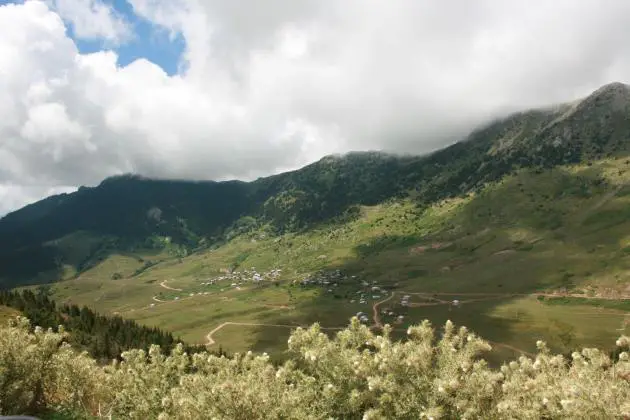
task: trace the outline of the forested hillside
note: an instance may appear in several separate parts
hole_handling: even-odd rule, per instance
[[[445,198],[468,194],[521,168],[551,168],[561,164],[586,163],[606,157],[626,155],[630,149],[630,89],[625,85],[616,83],[602,87],[584,100],[547,109],[523,112],[489,124],[458,143],[426,156],[397,156],[374,152],[351,153],[344,156],[330,156],[299,170],[249,182],[204,182],[153,180],[131,175],[110,178],[93,188],[80,188],[78,192],[51,197],[12,213],[0,220],[0,284],[7,286],[47,282],[78,275],[113,252],[133,251],[138,248],[162,250],[182,256],[199,249],[215,247],[248,230],[264,228],[271,235],[286,232],[303,231],[321,224],[356,217],[357,206],[378,204],[393,199],[410,198],[421,208]]]
[[[109,317],[97,314],[85,306],[81,307],[74,305],[58,305],[42,290],[36,293],[26,290],[21,292],[0,291],[0,304],[18,311],[40,327],[56,329],[62,324],[68,333],[67,342],[71,344],[76,350],[87,350],[94,359],[108,363],[113,359],[119,358],[122,352],[131,349],[147,349],[152,345],[159,345],[164,352],[169,353],[181,341],[174,338],[172,334],[159,329],[142,326],[131,320],[126,320],[120,317]],[[205,350],[205,346],[191,346],[185,345],[185,349],[190,352]]]

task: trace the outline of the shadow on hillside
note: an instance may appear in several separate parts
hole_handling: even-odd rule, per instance
[[[147,248],[131,250],[121,250],[114,246],[102,246],[106,241],[102,243],[90,250],[90,244],[77,243],[76,248],[84,248],[78,257],[68,259],[55,246],[38,246],[5,253],[0,250],[0,289],[5,288],[22,287],[54,283],[62,279],[66,275],[60,262],[77,270],[74,277],[78,277],[83,273],[97,266],[111,257],[117,255],[135,259],[139,265],[134,272],[124,273],[112,273],[111,277],[113,281],[124,278],[132,278],[164,262],[164,250]]]
[[[358,304],[357,291],[362,289],[372,296],[371,287],[377,285],[398,295],[384,306],[406,316],[402,323],[394,326],[398,331],[395,336],[402,339],[409,320],[414,324],[427,317],[438,330],[448,318],[458,325],[464,325],[492,342],[506,343],[525,351],[534,352],[537,337],[525,335],[515,327],[516,322],[528,322],[517,312],[513,318],[495,316],[497,308],[531,293],[552,289],[570,290],[588,282],[591,277],[621,265],[619,242],[630,235],[630,208],[606,205],[616,194],[623,195],[626,190],[617,188],[604,180],[600,169],[592,167],[575,174],[559,168],[548,172],[526,171],[478,194],[452,214],[439,233],[429,236],[413,235],[385,235],[354,247],[356,258],[340,266],[327,267],[349,275],[335,288],[322,287],[319,297],[298,306],[293,312],[278,313],[270,323],[308,325],[318,321],[324,327],[346,326],[351,316],[360,311],[367,313],[372,323],[372,303],[383,298],[368,298],[367,304]],[[405,309],[396,303],[405,292],[444,293],[442,300],[459,299],[462,303],[457,307],[446,304]],[[569,325],[554,319],[542,334],[544,339],[556,344],[556,350],[566,352],[581,344],[575,338]],[[517,351],[497,344],[498,352],[487,357],[492,363],[519,355]],[[269,351],[271,344],[267,331],[261,328],[257,333],[255,351]],[[468,302],[467,293],[484,293],[487,300]],[[491,294],[502,294],[501,298],[492,299]],[[295,284],[288,289],[303,287]]]
[[[51,247],[38,246],[19,250],[20,251],[7,254],[0,253],[0,289],[8,289],[20,286],[45,284],[53,282],[57,280],[61,277],[62,273],[61,269],[56,262],[57,255]]]

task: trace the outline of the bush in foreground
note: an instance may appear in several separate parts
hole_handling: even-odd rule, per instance
[[[180,344],[166,357],[154,346],[148,351],[134,350],[123,353],[123,361],[101,367],[85,353],[77,354],[63,339],[64,333],[31,329],[27,319],[19,318],[0,330],[0,414],[36,414],[48,410],[85,418],[100,417],[142,419],[254,419],[258,418],[279,419],[384,419],[388,418],[417,419],[483,418],[488,419],[586,419],[630,417],[630,358],[628,354],[629,338],[618,339],[618,360],[611,360],[606,353],[594,348],[573,353],[570,360],[551,353],[543,342],[537,342],[539,351],[534,359],[522,357],[494,371],[480,356],[491,347],[464,327],[457,329],[448,321],[439,340],[428,321],[408,329],[408,341],[396,342],[391,341],[389,326],[378,336],[353,318],[349,327],[331,339],[315,325],[308,329],[296,329],[288,343],[289,360],[281,366],[274,366],[266,355],[238,354],[231,358],[219,357],[208,353],[186,354]]]

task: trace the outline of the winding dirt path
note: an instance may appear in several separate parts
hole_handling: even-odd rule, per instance
[[[161,300],[156,296],[153,296],[152,299],[153,300],[160,303],[165,303],[169,301]]]
[[[516,347],[510,345],[505,343],[497,342],[492,341],[484,339],[487,342],[491,345],[497,347],[502,347],[514,351],[518,353],[521,353],[531,358],[535,358],[537,356],[534,354],[526,351]]]
[[[440,299],[433,296],[455,296],[453,297],[465,296],[476,297],[472,299],[460,300],[459,304],[471,303],[492,300],[519,297],[558,297],[581,298],[608,300],[630,300],[630,296],[614,297],[597,296],[591,297],[587,297],[583,295],[564,293],[560,294],[544,293],[532,293],[528,294],[516,293],[475,293],[471,292],[465,293],[447,293],[443,292],[435,293],[427,292],[423,293],[419,292],[411,292],[401,291],[393,293],[388,297],[373,304],[373,317],[374,323],[371,328],[383,328],[378,309],[383,304],[394,298],[396,293],[417,296],[429,302],[415,302],[409,303],[409,307],[424,307],[444,305],[452,305],[452,301]]]
[[[374,303],[372,307],[374,324],[369,328],[383,328],[379,313],[379,307],[385,303],[391,300],[398,294],[405,294],[418,296],[430,302],[411,303],[410,306],[427,306],[452,305],[452,301],[448,300],[440,299],[434,296],[469,296],[475,298],[460,301],[460,304],[488,300],[518,297],[536,297],[540,296],[551,297],[579,297],[583,298],[586,296],[566,293],[562,294],[540,293],[483,293],[465,292],[461,293],[455,292],[451,293],[445,292],[412,292],[399,291],[391,293],[387,298]],[[217,343],[213,337],[217,332],[227,326],[260,327],[297,328],[308,328],[311,326],[283,324],[240,322],[227,321],[217,326],[206,335],[206,341],[205,345],[209,347]],[[502,347],[531,357],[535,357],[535,355],[524,350],[505,343],[486,340],[487,342],[496,347]],[[618,298],[606,297],[592,297],[596,299],[617,300],[630,299],[630,295]],[[263,305],[279,309],[292,309],[290,306],[282,305]],[[319,327],[323,330],[342,330],[347,327]],[[166,289],[180,291],[182,290],[165,286],[166,280],[159,284]],[[159,302],[164,302],[159,300],[154,295],[153,299]]]
[[[295,306],[284,305],[278,304],[280,305],[269,304],[265,304],[261,306],[263,306],[269,308],[276,309],[280,309],[291,310],[295,309]]]
[[[165,280],[160,283],[160,286],[166,289],[174,291],[182,291],[182,289],[170,287],[171,286],[166,285],[167,280]]]
[[[308,328],[311,326],[280,324],[251,323],[239,322],[224,322],[217,327],[211,331],[206,335],[206,346],[213,346],[216,342],[213,338],[214,334],[223,328],[230,325],[241,326],[252,326],[271,327],[292,328],[296,328],[300,327],[304,328]],[[320,327],[321,330],[342,330],[347,327]]]
[[[396,292],[392,292],[392,294],[388,297],[378,302],[374,303],[373,308],[372,306],[373,312],[373,317],[374,323],[373,327],[382,328],[382,324],[380,320],[380,315],[379,317],[378,309],[381,304],[385,303],[394,298]]]
[[[427,296],[431,295],[444,296],[471,296],[504,298],[515,297],[536,297],[540,296],[545,297],[554,297],[558,298],[563,297],[607,300],[630,300],[630,296],[625,295],[617,297],[599,296],[586,296],[582,294],[562,293],[546,293],[542,292],[524,293],[489,293],[467,292],[432,292],[418,293],[401,291],[400,293],[411,295]]]

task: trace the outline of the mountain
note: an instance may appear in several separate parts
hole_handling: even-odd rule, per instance
[[[461,141],[427,156],[399,156],[376,152],[355,152],[340,156],[328,156],[301,169],[248,182],[232,181],[226,182],[158,180],[129,175],[112,177],[93,188],[82,187],[77,192],[50,197],[11,213],[0,220],[0,285],[9,286],[53,281],[65,276],[64,270],[71,266],[74,276],[93,266],[113,252],[131,252],[137,249],[167,249],[175,255],[183,256],[200,249],[215,247],[248,230],[263,229],[272,235],[306,230],[324,224],[356,218],[359,207],[405,198],[413,200],[420,209],[445,198],[463,196],[480,190],[485,185],[523,168],[549,169],[560,165],[592,162],[606,157],[625,156],[630,150],[630,86],[614,82],[601,88],[582,100],[545,109],[526,111],[493,122],[475,131]]]

